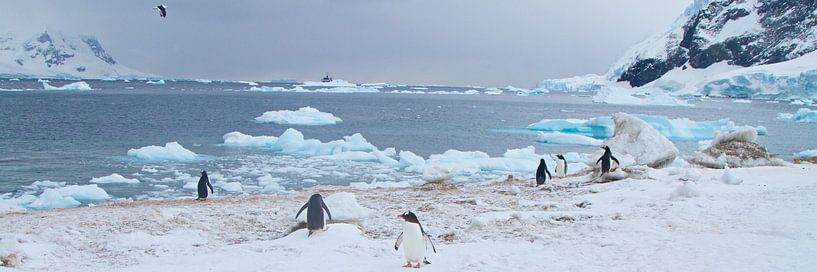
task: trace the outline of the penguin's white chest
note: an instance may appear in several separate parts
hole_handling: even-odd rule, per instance
[[[557,176],[561,177],[565,177],[566,176],[566,172],[565,161],[560,159],[561,160],[557,160],[556,170]]]
[[[404,222],[403,233],[403,248],[405,256],[407,261],[412,262],[420,262],[424,259],[426,251],[425,244],[425,239],[420,228],[419,224],[408,222]]]

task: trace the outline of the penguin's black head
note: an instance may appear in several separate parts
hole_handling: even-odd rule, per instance
[[[566,159],[562,156],[564,155],[558,154],[555,156],[559,159],[564,160]]]
[[[540,158],[540,163],[544,163],[546,161],[542,158]]]
[[[207,174],[206,170],[202,170],[201,173],[202,175],[206,175]]]
[[[605,145],[600,148],[604,149],[606,151],[610,151],[610,150],[609,146]]]
[[[322,196],[320,194],[316,193],[311,196],[309,200],[310,202],[315,201],[322,201]]]
[[[408,222],[417,223],[419,223],[419,220],[418,220],[416,215],[410,211],[408,211],[400,215],[398,215],[398,217],[403,219]]]

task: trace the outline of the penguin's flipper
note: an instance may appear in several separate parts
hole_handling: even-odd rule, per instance
[[[567,164],[566,160],[564,160],[564,175],[567,176],[568,170],[568,162]]]
[[[426,259],[428,258],[424,258],[423,263],[426,264],[432,264]]]
[[[209,178],[208,176],[206,183],[207,186],[209,187],[211,194],[214,193],[214,190]]]
[[[397,251],[399,248],[400,244],[402,244],[403,237],[403,233],[401,232],[399,236],[398,236],[394,245],[394,249]]]
[[[329,220],[332,220],[332,217],[331,213],[328,208],[323,201],[321,201],[321,205],[322,207],[326,212],[329,218]]]
[[[552,176],[550,172],[548,172],[550,171],[546,169],[546,172],[548,176],[548,178],[552,180]]]
[[[300,209],[296,215],[295,219],[296,218],[297,219],[299,217],[300,213],[304,211],[308,206],[308,203],[305,203]]]
[[[431,235],[430,235],[426,233],[424,233],[425,237],[425,238],[431,245],[434,253],[438,253],[436,251],[436,249],[431,238]]]
[[[599,164],[603,158],[605,156],[602,155],[597,161],[595,164]]]
[[[610,158],[618,164],[620,168],[620,162],[615,157],[611,155]]]

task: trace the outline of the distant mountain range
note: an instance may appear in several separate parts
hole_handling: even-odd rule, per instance
[[[41,77],[56,78],[87,78],[108,79],[131,78],[152,78],[157,77],[127,67],[118,62],[109,54],[105,50],[100,41],[93,36],[87,35],[70,35],[58,32],[45,31],[20,40],[10,34],[0,36],[0,77],[13,78],[37,78]]]

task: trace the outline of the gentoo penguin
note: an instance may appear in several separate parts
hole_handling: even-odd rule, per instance
[[[313,194],[310,198],[308,202],[304,204],[296,215],[296,220],[303,210],[308,208],[307,215],[307,227],[309,231],[308,237],[310,236],[315,232],[324,230],[326,224],[326,220],[324,216],[323,211],[325,210],[328,216],[329,220],[332,220],[332,215],[328,208],[324,202],[322,196],[319,194]]]
[[[600,163],[601,161],[601,175],[603,175],[610,172],[611,166],[611,159],[616,162],[616,164],[620,165],[619,161],[613,156],[609,146],[604,145],[606,146],[602,146],[602,147],[605,151],[603,155],[597,160],[596,164]]]
[[[166,12],[166,8],[168,8],[164,5],[160,5],[153,8],[154,9],[158,9],[159,11],[159,15],[163,18],[165,18],[167,13]]]
[[[434,253],[436,253],[436,249],[429,235],[425,232],[416,215],[410,211],[404,213],[397,216],[404,220],[403,231],[398,237],[394,245],[394,249],[398,250],[401,244],[403,245],[404,254],[406,259],[406,265],[403,267],[409,267],[420,268],[420,263],[431,264],[426,259],[427,242],[431,244]],[[416,265],[412,266],[412,262],[416,263]]]
[[[556,169],[556,172],[558,177],[562,178],[566,177],[567,169],[567,164],[566,160],[563,155],[559,154],[555,156],[557,157]]]
[[[209,188],[210,193],[213,193],[213,189],[206,171],[203,170],[201,173],[201,176],[198,182],[197,187],[198,196],[197,200],[206,200],[208,196],[208,188]]]
[[[540,162],[536,172],[536,186],[542,185],[545,183],[546,179],[545,174],[552,180],[552,176],[547,167],[546,163],[544,159],[540,159]]]

